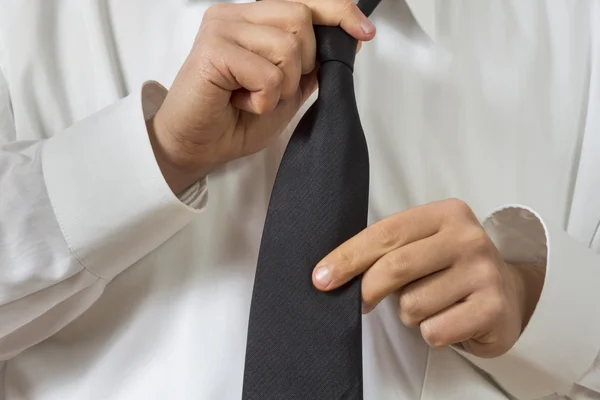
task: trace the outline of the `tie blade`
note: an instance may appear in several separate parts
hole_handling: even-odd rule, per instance
[[[364,14],[368,17],[369,17],[382,0],[360,0],[358,4],[358,6]]]
[[[244,381],[244,400],[262,399],[362,400],[362,356],[360,280],[356,279],[330,294],[316,290],[311,282],[312,271],[318,261],[336,247],[366,227],[368,207],[369,177],[368,151],[356,107],[351,71],[341,63],[327,63],[321,70],[320,97],[303,118],[292,136],[281,163],[273,190],[261,246],[251,309]]]

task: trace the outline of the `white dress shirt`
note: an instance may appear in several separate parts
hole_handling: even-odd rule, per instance
[[[295,122],[267,150],[227,164],[178,198],[167,187],[154,159],[144,123],[158,108],[165,94],[147,80],[155,80],[169,86],[188,52],[205,10],[214,0],[4,0],[0,9],[0,353],[0,400],[235,400],[241,398],[246,332],[256,260],[268,201],[278,164]],[[405,328],[397,318],[395,298],[389,298],[363,319],[365,400],[471,400],[564,398],[600,400],[600,364],[594,362],[600,349],[600,172],[600,2],[593,0],[416,0],[410,3],[434,42],[428,42],[402,0],[384,0],[372,18],[378,27],[377,39],[363,46],[356,65],[357,96],[371,156],[370,222],[410,207],[454,196],[469,202],[508,262],[547,263],[545,286],[536,311],[517,344],[505,356],[485,360],[450,349],[431,350],[416,331]]]

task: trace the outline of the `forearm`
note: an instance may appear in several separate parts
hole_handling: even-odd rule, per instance
[[[178,198],[173,194],[162,176],[153,154],[145,127],[145,116],[142,110],[140,92],[78,123],[48,140],[33,143],[11,142],[0,149],[0,360],[9,358],[48,337],[76,318],[97,300],[108,282],[163,243],[192,220],[201,210],[206,198],[203,183],[196,184]]]
[[[54,217],[52,206],[45,187],[41,162],[41,154],[44,142],[30,143],[12,143],[0,149],[0,250],[0,360],[8,359],[24,349],[44,339],[68,323],[83,311],[83,305],[92,303],[101,293],[105,283],[87,270],[71,252],[63,236],[58,222]]]

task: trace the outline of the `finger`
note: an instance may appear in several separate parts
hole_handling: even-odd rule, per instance
[[[441,203],[431,203],[401,212],[378,222],[372,225],[340,246],[324,258],[317,266],[313,275],[315,286],[323,291],[333,289],[347,282],[353,277],[362,273],[384,255],[407,244],[432,236],[440,230],[446,210]],[[331,278],[327,283],[327,277]]]
[[[497,317],[502,311],[502,305],[500,297],[481,292],[478,293],[468,298],[463,302],[454,305],[427,319],[421,323],[420,327],[421,333],[425,341],[431,346],[435,348],[439,348],[451,345],[465,342],[473,338],[481,336],[492,330],[493,324]]]
[[[460,268],[451,267],[425,277],[416,281],[401,289],[398,302],[398,315],[405,326],[413,328],[419,326],[422,321],[463,300],[474,292],[478,285],[472,280],[466,279],[464,270]]]
[[[372,39],[375,35],[376,28],[373,24],[362,12],[352,0],[292,0],[295,1],[300,1],[312,10],[312,15],[313,23],[317,25],[338,26],[342,27],[348,34],[359,40],[367,41]]]
[[[274,27],[256,25],[244,22],[232,22],[227,26],[223,36],[233,41],[248,50],[263,57],[282,70],[283,74],[283,80],[281,92],[281,99],[287,99],[293,97],[297,92],[302,72],[302,64],[301,43],[299,38],[295,35]]]
[[[375,35],[376,28],[373,24],[362,12],[352,0],[286,0],[287,3],[295,3],[309,8],[311,12],[312,22],[314,25],[339,26],[356,39],[367,41],[372,39]],[[272,4],[280,0],[262,0],[266,3]]]
[[[232,4],[223,4],[215,7],[215,10],[209,14],[205,18],[220,20],[231,20],[244,21],[255,25],[264,26],[271,26],[293,34],[299,38],[301,46],[300,45],[302,64],[302,73],[306,74],[312,71],[315,65],[316,46],[311,9],[301,3],[294,3],[283,1],[263,1],[256,3]]]
[[[453,245],[452,238],[447,234],[440,233],[429,238],[414,242],[384,255],[371,266],[365,273],[362,279],[362,298],[366,313],[373,309],[379,302],[392,293],[405,286],[424,277],[449,267],[459,255],[459,249]],[[341,280],[346,280],[348,276],[343,276]],[[456,285],[456,281],[449,283]]]
[[[262,114],[270,112],[275,109],[280,99],[284,76],[282,70],[264,58],[233,43],[224,41],[221,46],[222,56],[213,58],[213,62],[222,64],[216,67],[221,73],[228,84],[225,90],[233,90],[231,97],[232,104],[241,109],[256,114]],[[235,90],[236,85],[239,89]]]
[[[317,69],[309,74],[302,76],[300,83],[299,88],[295,97],[287,100],[280,100],[275,109],[269,114],[268,118],[264,118],[260,115],[246,113],[240,114],[240,125],[250,127],[243,133],[254,139],[250,141],[245,141],[250,145],[255,144],[246,149],[249,154],[260,150],[275,133],[283,132],[300,108],[316,89],[318,85],[317,80]]]

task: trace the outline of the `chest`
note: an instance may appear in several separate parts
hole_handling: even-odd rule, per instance
[[[496,0],[484,4],[469,0],[412,2],[391,0],[383,2],[373,18],[379,30],[376,40],[364,46],[357,61],[356,76],[357,97],[370,150],[372,168],[371,201],[372,219],[378,219],[405,208],[449,197],[462,197],[481,215],[504,203],[524,203],[538,210],[543,215],[567,226],[570,217],[583,143],[590,116],[590,86],[595,49],[591,22],[593,1],[520,2],[509,0]],[[8,81],[18,140],[46,138],[124,96],[146,80],[153,79],[169,86],[189,51],[205,11],[216,1],[68,0],[26,3],[8,0],[0,17],[0,35],[3,44],[0,62]],[[423,37],[410,9],[433,38]],[[288,139],[285,134],[271,153],[279,153]],[[276,167],[277,154],[265,155],[267,164]],[[587,240],[594,231],[590,226],[580,235]]]
[[[373,173],[373,203],[381,214],[450,196],[463,197],[481,214],[504,202],[523,202],[562,221],[566,217],[570,183],[580,147],[587,107],[590,72],[590,49],[589,2],[530,2],[526,4],[499,0],[488,3],[469,1],[419,3],[416,14],[434,36],[434,44],[417,38],[419,27],[408,15],[410,10],[403,1],[389,0],[373,17],[379,31],[376,40],[363,47],[357,66],[357,96],[372,155]],[[87,1],[63,0],[28,4],[9,0],[1,17],[5,56],[1,61],[9,83],[19,139],[33,139],[50,136],[123,96],[146,80],[155,79],[168,86],[189,51],[204,12],[214,1]]]
[[[370,150],[372,167],[371,220],[376,220],[405,208],[446,197],[463,197],[480,215],[503,203],[524,203],[561,222],[568,219],[586,128],[591,71],[591,44],[588,13],[591,2],[545,1],[520,2],[507,0],[435,2],[435,18],[429,18],[430,32],[435,32],[435,45],[411,40],[416,28],[406,17],[406,8],[400,0],[386,0],[373,18],[378,28],[378,39],[364,46],[356,67],[357,98]],[[24,2],[8,0],[0,18],[0,31],[5,46],[1,62],[8,79],[19,139],[39,139],[48,137],[129,93],[142,82],[150,78],[169,85],[188,52],[206,8],[214,2],[65,0]],[[178,259],[167,251],[157,252],[111,286],[115,294],[132,293],[132,283],[147,280],[169,295],[167,305],[177,305],[182,321],[211,321],[211,332],[196,350],[200,357],[210,353],[210,347],[218,349],[217,333],[234,337],[233,343],[243,350],[243,337],[236,338],[232,332],[245,332],[243,322],[254,271],[247,267],[255,259],[271,183],[286,136],[269,150],[229,167],[211,179],[211,206],[204,218],[206,229],[196,225],[178,236],[168,246],[181,246]],[[395,363],[390,347],[374,347],[388,338],[375,337],[368,342],[371,365],[373,388],[384,387],[377,379]],[[189,343],[198,341],[194,334],[207,331],[199,323],[186,330],[191,338],[173,335],[169,343],[182,343],[167,349],[175,362],[189,363]],[[444,374],[463,363],[453,357],[429,359],[431,379],[448,381],[446,387],[456,387],[457,374]],[[98,309],[120,309],[122,296],[107,296],[88,316],[93,319]],[[223,318],[210,310],[210,305],[234,312],[234,318]],[[234,251],[221,251],[224,238],[235,238],[237,245]],[[471,384],[480,378],[464,365],[464,372]],[[239,352],[231,351],[231,365],[242,365]],[[232,281],[246,297],[231,296]],[[149,306],[147,315],[156,320],[160,314]],[[243,210],[243,222],[231,210]],[[417,358],[427,353],[421,346]],[[180,303],[191,298],[188,308]],[[381,321],[371,321],[372,326],[381,326]],[[492,390],[482,381],[486,393]],[[398,382],[390,376],[385,382]]]
[[[372,155],[373,181],[372,203],[385,215],[392,211],[448,197],[459,197],[466,200],[480,216],[503,204],[514,203],[528,204],[547,217],[562,222],[568,219],[573,180],[577,171],[587,111],[591,61],[590,32],[587,14],[590,3],[496,1],[483,3],[472,1],[436,2],[435,36],[432,44],[418,39],[414,29],[399,28],[400,3],[391,1],[382,3],[380,12],[374,17],[379,32],[375,41],[364,46],[359,57],[356,74],[359,104]],[[390,198],[397,202],[389,206]]]

